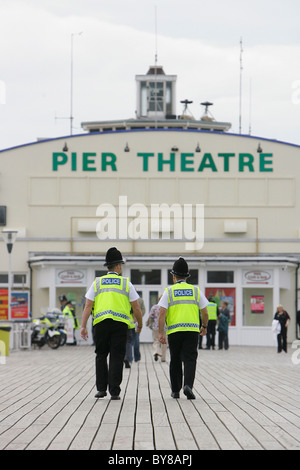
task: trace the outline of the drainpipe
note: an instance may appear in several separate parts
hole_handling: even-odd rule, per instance
[[[32,318],[32,267],[30,261],[27,262],[29,267],[30,273],[30,310],[29,315],[31,320]]]

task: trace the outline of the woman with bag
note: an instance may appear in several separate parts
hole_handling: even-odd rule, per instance
[[[277,334],[277,352],[280,353],[283,349],[287,354],[287,329],[290,318],[289,314],[285,311],[282,305],[278,305],[277,310],[274,317],[274,320],[278,320],[280,324],[281,329],[279,334]]]

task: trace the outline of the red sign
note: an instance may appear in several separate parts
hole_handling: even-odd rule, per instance
[[[0,289],[0,320],[8,320],[8,289]]]
[[[261,314],[259,313],[264,313],[264,296],[262,295],[253,295],[255,296],[251,296],[251,313],[256,313]]]
[[[11,292],[11,320],[28,320],[29,316],[28,292]],[[8,316],[9,312],[8,305],[8,289],[0,289],[0,320],[9,320]]]
[[[28,292],[12,292],[11,297],[11,319],[14,320],[27,320],[29,316],[28,296]]]
[[[219,306],[217,307],[221,307],[221,302],[224,301],[228,302],[228,308],[230,312],[231,320],[230,326],[235,326],[236,322],[235,303],[235,288],[219,288],[221,287],[213,288],[210,287],[205,289],[205,294],[207,298],[211,297],[214,302]]]

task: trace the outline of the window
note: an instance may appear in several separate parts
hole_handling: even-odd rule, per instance
[[[26,274],[14,274],[13,277],[13,284],[18,284],[22,285],[26,284],[27,278]]]
[[[198,269],[190,269],[189,272],[190,272],[190,276],[187,280],[187,283],[194,285],[198,285]],[[173,284],[173,277],[171,273],[169,271],[168,274],[168,284],[171,285]]]
[[[27,276],[24,272],[23,274],[13,274],[12,276],[12,280],[13,286],[18,285],[25,285],[27,282]],[[4,284],[8,285],[8,274],[0,274],[0,284]]]
[[[0,206],[0,226],[5,226],[6,224],[6,206]]]
[[[0,274],[0,284],[8,284],[8,274]]]
[[[95,273],[95,277],[100,277],[106,275],[107,275],[107,270],[96,270]]]
[[[130,274],[130,279],[134,286],[135,285],[147,285],[151,284],[156,285],[160,285],[161,283],[161,271],[159,268],[158,270],[154,269],[145,270],[131,269]]]
[[[163,111],[164,86],[165,85],[161,82],[149,82],[149,110],[152,111]]]
[[[218,283],[222,284],[229,283],[233,283],[234,281],[234,271],[207,271],[207,283],[211,283],[213,284]]]
[[[267,326],[269,327],[272,323],[273,317],[275,313],[273,310],[273,288],[243,288],[243,326]]]

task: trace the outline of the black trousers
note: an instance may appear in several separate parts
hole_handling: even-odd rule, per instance
[[[277,335],[277,351],[280,352],[283,350],[286,352],[287,352],[287,329],[285,326],[281,326],[281,333]]]
[[[207,342],[206,346],[208,349],[213,348],[213,349],[215,348],[215,344],[216,326],[216,320],[210,320],[208,321],[207,330]]]
[[[170,367],[169,367],[171,386],[172,392],[179,392],[184,384],[192,388],[194,383],[198,351],[198,344],[199,334],[198,332],[188,331],[184,332],[180,331],[168,335],[168,340],[170,355]],[[183,370],[182,367],[182,362],[183,364]]]
[[[96,358],[95,362],[96,374],[96,387],[98,391],[106,391],[107,389],[112,396],[118,396],[121,390],[120,386],[123,378],[123,363],[126,350],[127,334],[128,328],[125,323],[110,319],[106,319],[96,324],[94,328],[95,348]],[[108,354],[109,356],[109,365],[108,362]]]
[[[228,336],[228,332],[219,331],[218,344],[219,349],[223,349],[223,344],[226,351],[227,349],[228,351],[229,345]]]

